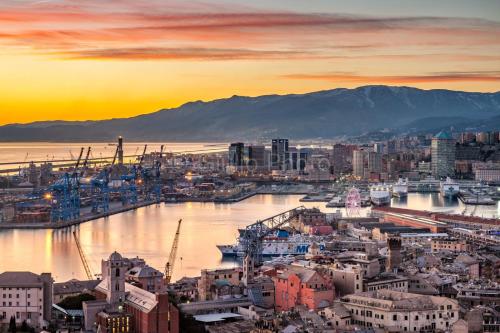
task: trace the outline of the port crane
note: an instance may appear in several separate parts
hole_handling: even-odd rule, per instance
[[[74,168],[73,172],[71,175],[67,172],[63,174],[61,178],[52,184],[49,188],[49,193],[45,194],[45,199],[49,200],[51,207],[51,221],[54,222],[65,221],[77,218],[80,216],[79,176],[79,172],[78,172],[83,153],[85,148],[82,147]]]
[[[182,219],[181,218],[178,222],[177,228],[172,245],[172,246],[168,261],[165,266],[165,284],[169,284],[171,280],[174,268],[174,264],[175,264],[178,246],[179,237],[180,233],[180,229],[182,221]]]
[[[94,279],[94,274],[93,274],[89,265],[85,254],[82,247],[81,246],[79,239],[75,231],[73,231],[73,236],[78,249],[79,254],[84,267],[85,272],[89,281]]]
[[[121,176],[121,180],[122,182],[120,190],[122,203],[123,205],[136,204],[138,200],[137,191],[137,183],[141,183],[142,179],[138,179],[138,175],[140,174],[142,162],[146,153],[147,145],[145,145],[143,152],[139,160],[138,165],[133,165],[130,171],[126,174]]]
[[[245,255],[244,268],[244,273],[248,272],[249,277],[248,282],[253,279],[252,273],[255,266],[259,266],[262,262],[262,245],[264,237],[284,226],[300,215],[306,208],[302,206],[297,207],[279,214],[275,215],[264,220],[260,220],[248,226],[240,232],[241,236],[240,241],[243,246]]]
[[[145,201],[151,201],[154,199],[158,204],[161,200],[161,190],[162,186],[161,181],[161,161],[163,154],[164,145],[162,145],[159,153],[155,157],[153,162],[151,166],[147,167],[142,167],[141,172],[141,176],[143,180],[144,186]]]

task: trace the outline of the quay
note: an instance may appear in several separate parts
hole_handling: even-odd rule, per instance
[[[155,204],[159,204],[155,201],[150,201],[146,202],[142,202],[132,205],[125,206],[112,209],[105,213],[91,214],[87,214],[77,219],[66,221],[51,222],[29,223],[21,223],[17,222],[7,223],[0,223],[0,230],[21,229],[60,229],[80,224],[86,222],[113,215],[137,209],[143,207],[149,206]]]

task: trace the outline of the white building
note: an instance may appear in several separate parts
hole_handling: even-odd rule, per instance
[[[459,306],[457,301],[443,297],[406,293],[388,290],[379,290],[343,296],[335,309],[329,314],[332,327],[343,329],[356,327],[377,328],[382,328],[388,331],[399,332],[443,331],[451,327],[459,318]],[[340,316],[336,316],[336,312],[340,312]]]
[[[13,316],[19,326],[24,320],[29,326],[33,327],[38,331],[43,328],[48,326],[48,322],[51,318],[51,312],[53,293],[53,280],[50,273],[43,273],[39,275],[29,272],[5,272],[0,275],[0,324],[8,325]]]
[[[479,181],[490,182],[500,182],[500,163],[473,163],[473,169],[475,176],[475,180]]]

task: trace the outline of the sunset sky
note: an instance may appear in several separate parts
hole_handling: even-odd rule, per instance
[[[353,87],[370,84],[381,84],[491,92],[500,90],[500,1],[480,0],[469,1],[459,0],[352,0],[346,1],[324,0],[216,0],[210,1],[120,0],[0,0],[0,124],[58,119],[71,120],[100,119],[138,115],[196,100],[209,100],[237,95],[250,95],[297,93],[340,87]]]

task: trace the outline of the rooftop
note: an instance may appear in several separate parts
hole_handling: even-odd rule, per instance
[[[444,131],[441,131],[433,137],[436,139],[443,140],[453,140],[453,138],[449,133]]]
[[[31,272],[23,271],[15,271],[13,272],[5,272],[0,274],[0,287],[42,287],[43,281],[40,275],[35,274]]]

